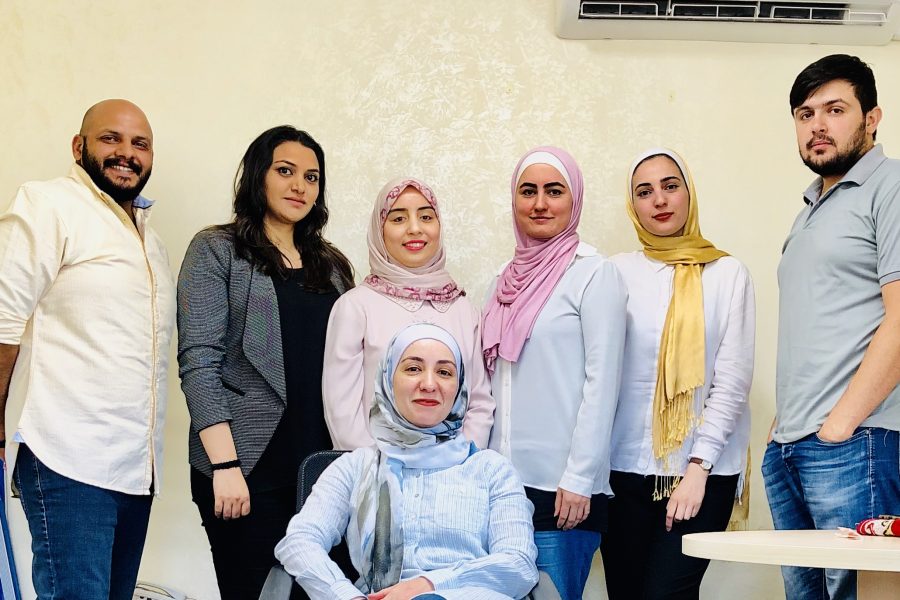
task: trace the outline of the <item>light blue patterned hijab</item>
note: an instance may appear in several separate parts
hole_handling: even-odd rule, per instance
[[[426,469],[444,469],[463,463],[477,448],[460,434],[468,402],[468,390],[459,345],[448,331],[435,325],[420,323],[403,328],[391,341],[376,376],[375,396],[370,413],[370,430],[376,441],[377,450],[358,485],[356,521],[355,528],[348,528],[348,542],[361,548],[361,581],[356,584],[364,593],[376,592],[399,582],[402,569],[403,547],[403,509],[402,502],[403,468]],[[418,428],[401,415],[395,405],[393,378],[405,350],[415,342],[424,339],[436,340],[447,346],[453,355],[458,375],[458,387],[453,405],[446,419],[431,428]]]

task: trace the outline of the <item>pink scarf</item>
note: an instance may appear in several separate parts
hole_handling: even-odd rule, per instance
[[[482,327],[482,338],[486,367],[493,373],[497,356],[513,363],[517,361],[526,341],[530,336],[536,319],[573,259],[580,239],[576,231],[580,219],[583,197],[583,176],[575,160],[565,150],[543,145],[526,153],[518,163],[511,182],[511,187],[514,212],[518,183],[523,171],[532,164],[549,164],[557,169],[569,185],[573,200],[571,221],[562,232],[550,239],[540,240],[528,237],[519,229],[514,218],[516,245],[515,254],[498,279],[495,292],[485,306]]]
[[[367,238],[369,254],[370,273],[363,282],[373,289],[385,295],[416,300],[440,301],[447,302],[464,293],[445,269],[445,254],[442,235],[438,251],[427,265],[412,269],[400,265],[389,254],[384,243],[383,234],[383,226],[389,211],[399,196],[406,188],[411,187],[420,192],[434,209],[440,221],[440,213],[434,193],[428,185],[416,179],[410,178],[401,178],[387,183],[378,194],[371,217]]]

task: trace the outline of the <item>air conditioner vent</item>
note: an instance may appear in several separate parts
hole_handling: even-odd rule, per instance
[[[688,19],[726,20],[735,19],[769,22],[785,21],[791,22],[859,24],[880,25],[887,22],[888,12],[885,8],[856,6],[852,7],[846,4],[836,4],[798,1],[777,3],[769,2],[730,2],[726,0],[692,0],[688,2],[673,0],[663,0],[656,2],[619,2],[615,0],[581,0],[579,19],[625,18],[646,17],[671,20]]]
[[[705,40],[874,45],[887,43],[900,28],[900,0],[863,0],[859,2],[831,0],[557,0],[557,32],[560,37],[579,39],[611,38],[616,39],[690,39]]]

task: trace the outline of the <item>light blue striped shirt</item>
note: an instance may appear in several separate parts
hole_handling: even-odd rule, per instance
[[[436,591],[449,600],[505,600],[524,597],[539,580],[535,562],[537,551],[533,541],[532,506],[526,497],[519,476],[509,461],[494,451],[484,450],[471,455],[464,463],[445,469],[402,469],[404,554],[401,581],[424,575],[434,586]],[[275,555],[313,600],[349,600],[365,597],[326,555],[356,519],[356,484],[375,450],[364,448],[340,457],[320,477],[301,512],[290,521],[286,537],[276,546]],[[358,570],[360,563],[360,548],[350,548],[351,560]]]

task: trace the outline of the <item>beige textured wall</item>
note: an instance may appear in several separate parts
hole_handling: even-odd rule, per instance
[[[326,147],[332,220],[328,236],[349,255],[362,275],[366,272],[364,232],[373,196],[385,180],[399,174],[416,175],[432,183],[443,204],[450,270],[479,299],[496,267],[512,253],[508,180],[517,158],[531,146],[550,142],[570,149],[585,171],[586,197],[581,236],[608,254],[636,248],[636,239],[622,209],[624,171],[632,156],[649,145],[666,144],[681,151],[695,172],[704,234],[747,264],[755,278],[759,308],[757,367],[752,396],[754,466],[758,467],[773,406],[777,290],[775,272],[781,245],[811,175],[798,160],[786,95],[795,74],[813,59],[837,51],[856,53],[872,64],[878,78],[885,115],[879,138],[890,154],[900,155],[900,80],[900,43],[874,48],[691,42],[563,41],[553,35],[553,0],[433,0],[177,1],[114,4],[79,0],[1,0],[0,11],[0,125],[4,147],[0,183],[1,206],[22,181],[63,175],[70,163],[69,142],[86,107],[104,97],[126,97],[143,106],[156,133],[156,165],[146,194],[159,200],[153,223],[168,244],[175,269],[192,234],[205,225],[226,220],[230,210],[230,185],[238,160],[249,141],[266,127],[287,122],[308,129]],[[173,585],[201,600],[217,598],[206,542],[189,496],[186,457],[187,412],[172,372],[164,495],[155,503],[141,577]],[[705,584],[705,598],[719,597],[718,589],[734,598],[772,598],[781,595],[777,569],[714,565]],[[757,467],[753,476],[752,525],[761,529],[771,524]],[[15,502],[12,507],[20,569],[28,573],[27,535]],[[598,572],[586,597],[602,598]]]

